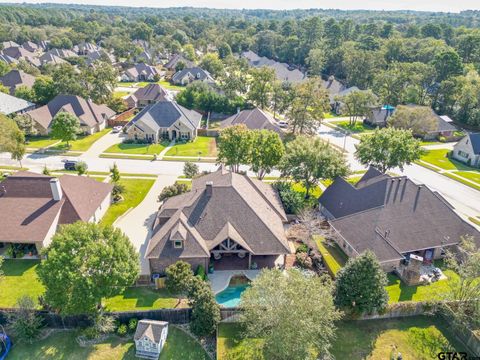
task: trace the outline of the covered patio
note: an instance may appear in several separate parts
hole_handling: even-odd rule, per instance
[[[250,269],[255,270],[259,270],[265,268],[271,268],[275,267],[278,263],[278,255],[253,255],[250,253],[241,259],[236,253],[223,253],[220,259],[215,259],[215,257],[212,253],[210,260],[210,264],[214,264],[213,265],[214,270],[248,270]]]

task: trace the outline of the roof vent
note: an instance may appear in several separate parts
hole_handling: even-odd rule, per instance
[[[206,184],[206,195],[210,197],[212,195],[213,189],[213,182],[211,181],[207,181]]]
[[[50,185],[52,193],[53,199],[56,201],[60,201],[62,198],[62,191],[59,179],[57,178],[52,178],[50,181]]]

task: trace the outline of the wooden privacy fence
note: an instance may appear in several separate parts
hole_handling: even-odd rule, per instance
[[[131,318],[142,319],[149,319],[162,321],[166,321],[173,324],[185,324],[191,321],[191,308],[181,308],[179,309],[163,309],[139,311],[119,312],[107,312],[106,315],[111,315],[120,322],[127,323]],[[53,328],[65,328],[86,327],[91,325],[91,320],[88,315],[62,316],[56,313],[42,310],[34,310],[43,320],[45,326]],[[9,315],[18,311],[17,309],[9,308],[0,308],[0,324],[6,324]],[[233,308],[226,309],[221,308],[221,316],[222,320],[239,314],[240,310]]]

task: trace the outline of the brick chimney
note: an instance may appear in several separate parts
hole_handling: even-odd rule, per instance
[[[50,181],[50,185],[52,193],[53,199],[56,201],[60,201],[62,198],[62,191],[59,179],[57,178],[52,178]]]

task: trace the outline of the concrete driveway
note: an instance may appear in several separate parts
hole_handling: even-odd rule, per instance
[[[122,217],[117,220],[114,225],[122,230],[128,237],[140,255],[140,259],[141,275],[150,275],[148,260],[144,258],[146,249],[148,245],[148,241],[151,236],[151,227],[155,218],[155,215],[160,205],[157,200],[158,196],[164,187],[173,184],[178,177],[174,175],[161,175],[157,179],[143,201],[136,207],[128,212]]]
[[[126,135],[121,132],[115,133],[109,132],[96,141],[92,145],[81,157],[83,159],[96,158],[107,149],[111,146],[122,142]]]

